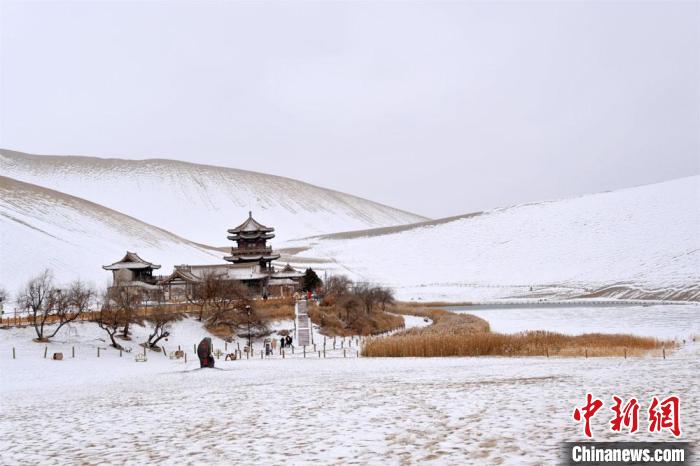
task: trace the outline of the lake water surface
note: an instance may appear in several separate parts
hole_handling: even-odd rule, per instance
[[[505,333],[513,333],[529,330],[545,330],[571,334],[594,333],[626,333],[663,338],[687,339],[693,335],[700,335],[700,305],[653,305],[649,306],[633,305],[612,306],[608,305],[585,305],[569,306],[547,305],[528,305],[499,307],[495,304],[487,306],[457,306],[444,308],[452,311],[470,313],[488,321],[493,331]]]

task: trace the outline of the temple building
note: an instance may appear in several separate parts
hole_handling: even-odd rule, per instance
[[[252,212],[249,212],[249,216],[247,220],[235,228],[227,230],[231,235],[226,238],[232,241],[236,241],[237,246],[231,248],[231,255],[224,257],[225,260],[236,264],[245,263],[259,263],[261,271],[272,271],[271,261],[279,259],[280,255],[273,252],[272,247],[267,245],[267,240],[274,238],[274,228],[265,226],[256,221],[252,216]]]
[[[163,289],[166,299],[170,301],[184,301],[194,288],[208,276],[213,276],[225,280],[233,280],[245,283],[257,296],[274,297],[290,297],[299,287],[299,283],[303,273],[297,271],[288,264],[277,272],[271,263],[281,257],[266,242],[274,237],[274,228],[263,225],[255,220],[250,211],[248,218],[240,225],[228,231],[228,239],[237,242],[236,246],[231,248],[231,253],[223,259],[230,263],[206,265],[176,265],[172,274],[159,282]]]
[[[157,279],[153,274],[153,270],[159,269],[161,266],[144,260],[139,257],[137,253],[127,251],[124,257],[120,260],[112,264],[103,266],[103,269],[112,271],[113,277],[113,281],[112,286],[134,286],[152,290],[158,290]]]

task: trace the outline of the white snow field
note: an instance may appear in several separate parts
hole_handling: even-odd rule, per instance
[[[120,358],[117,350],[105,349],[97,359],[96,346],[104,346],[98,328],[89,324],[75,324],[70,332],[61,332],[47,352],[62,350],[67,359],[56,361],[43,358],[44,345],[32,342],[32,329],[0,329],[0,422],[2,463],[8,465],[61,464],[242,464],[343,464],[533,465],[557,463],[560,441],[583,440],[583,429],[570,418],[574,407],[583,405],[587,391],[607,403],[592,422],[594,440],[674,440],[668,432],[648,434],[644,412],[652,396],[680,395],[682,440],[700,441],[700,393],[697,382],[700,361],[698,344],[691,343],[666,358],[455,358],[399,359],[343,358],[339,353],[321,360],[317,356],[258,359],[216,362],[218,369],[199,369],[193,358],[192,345],[205,335],[196,322],[190,320],[178,324],[166,345],[168,352],[180,345],[188,352],[188,363],[149,352],[147,362],[135,362],[133,352]],[[610,432],[612,394],[640,399],[640,431],[634,435]],[[145,330],[136,327],[135,350]],[[11,357],[11,346],[16,347],[17,360]],[[71,346],[76,346],[76,359],[71,358]],[[215,347],[220,348],[223,342],[214,338]]]
[[[328,235],[288,242],[290,260],[300,266],[307,264],[334,273],[345,273],[356,279],[385,284],[395,288],[399,298],[435,301],[477,301],[528,296],[569,297],[585,294],[607,287],[604,295],[617,297],[700,300],[700,175],[662,183],[556,201],[527,204],[459,217],[407,226]]]
[[[168,230],[193,241],[218,246],[227,245],[226,231],[244,221],[250,209],[259,222],[276,228],[277,241],[326,233],[403,224],[427,220],[423,217],[354,196],[315,186],[288,178],[241,170],[160,159],[142,160],[105,159],[89,157],[55,156],[40,156],[0,149],[0,173],[9,177],[86,199]]]
[[[144,259],[161,265],[163,273],[169,273],[173,265],[181,263],[211,263],[222,262],[223,253],[200,246],[166,231],[88,201],[37,186],[0,176],[0,285],[13,295],[30,279],[47,267],[52,270],[58,283],[65,283],[74,279],[81,279],[99,286],[111,283],[111,274],[100,267],[123,258],[126,250],[135,251]]]

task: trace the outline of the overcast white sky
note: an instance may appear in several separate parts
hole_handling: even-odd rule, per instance
[[[399,2],[14,2],[2,0],[0,58],[0,147],[35,153],[177,159],[254,170],[291,177],[362,196],[434,218],[528,201],[562,197],[659,181],[700,172],[700,2],[543,3]]]

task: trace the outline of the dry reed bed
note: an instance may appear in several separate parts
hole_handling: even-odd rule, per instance
[[[591,357],[608,356],[640,356],[655,350],[660,353],[663,348],[674,348],[676,343],[669,341],[661,341],[653,338],[614,334],[587,334],[574,336],[542,331],[533,331],[515,334],[504,334],[488,332],[479,332],[464,334],[434,333],[413,334],[405,332],[386,338],[374,338],[366,340],[362,348],[362,355],[369,357],[432,357],[465,356],[585,356]]]
[[[662,354],[664,348],[673,349],[678,345],[672,341],[664,341],[653,338],[621,334],[587,334],[574,336],[544,331],[531,331],[514,334],[503,334],[491,332],[487,321],[468,314],[458,314],[443,310],[418,307],[407,305],[400,305],[391,312],[408,315],[416,315],[432,319],[433,324],[427,327],[410,329],[385,338],[373,338],[366,340],[362,347],[362,355],[368,357],[438,357],[461,356],[563,356],[567,357],[636,356]]]

